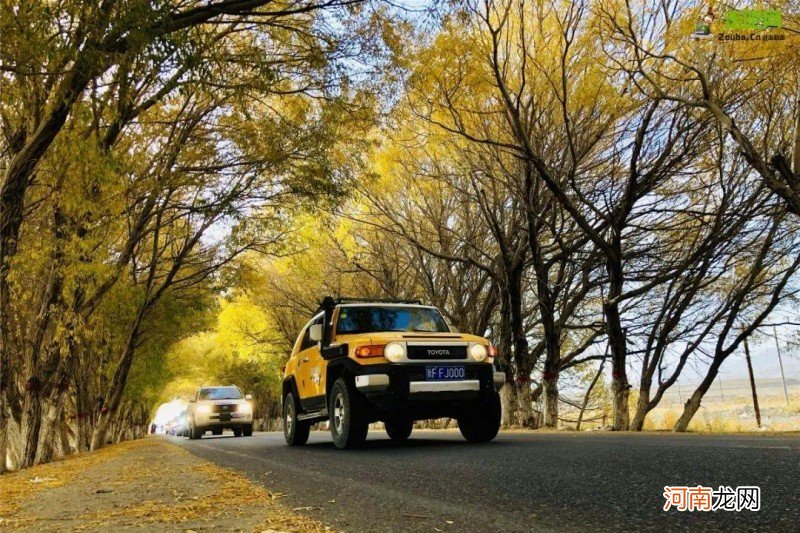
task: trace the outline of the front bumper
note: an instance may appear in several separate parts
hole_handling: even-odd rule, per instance
[[[441,392],[468,391],[481,391],[481,381],[478,379],[471,379],[467,380],[439,381],[409,381],[409,395],[418,393]],[[379,392],[388,390],[391,385],[391,377],[387,374],[366,374],[357,376],[356,375],[355,382],[356,387],[363,392]],[[501,372],[492,372],[492,381],[496,389],[501,388],[505,382],[505,373]]]
[[[465,370],[465,379],[445,381],[426,381],[426,367],[430,364],[419,364],[384,364],[360,366],[355,377],[355,387],[364,394],[372,402],[382,409],[391,411],[424,405],[436,410],[439,406],[444,412],[450,406],[463,400],[471,400],[488,397],[495,393],[505,383],[505,373],[496,372],[493,365],[488,363],[463,363]],[[442,364],[458,364],[449,362]]]
[[[229,428],[252,424],[253,420],[252,413],[231,413],[227,414],[215,413],[194,414],[194,425],[197,427],[216,427]]]

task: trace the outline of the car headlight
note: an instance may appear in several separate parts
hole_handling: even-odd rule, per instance
[[[241,404],[240,405],[240,412],[243,413],[247,414],[252,413],[252,406],[249,402],[245,402]]]
[[[197,412],[200,414],[207,414],[211,412],[211,406],[207,404],[201,404],[197,406]]]
[[[486,346],[477,343],[471,345],[469,349],[469,354],[472,359],[476,361],[481,362],[486,359],[488,354]]]
[[[387,344],[384,349],[384,357],[388,360],[392,362],[397,362],[401,360],[405,357],[405,347],[399,343],[393,342]]]

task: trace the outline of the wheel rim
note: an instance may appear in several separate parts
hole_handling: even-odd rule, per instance
[[[287,434],[291,434],[293,426],[293,406],[290,404],[288,404],[286,410],[285,422],[286,430]]]
[[[345,408],[343,398],[341,394],[337,394],[334,403],[334,426],[337,433],[341,433],[346,413],[345,412]]]

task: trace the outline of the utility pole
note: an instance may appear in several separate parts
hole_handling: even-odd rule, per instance
[[[773,326],[773,332],[778,358],[781,376],[784,395],[786,407],[789,403],[788,392],[785,377],[781,354],[778,339],[776,326]]]
[[[761,428],[761,418],[755,380],[751,360],[748,340],[745,337],[744,342],[745,357],[746,359],[753,399],[753,404],[758,428]]]

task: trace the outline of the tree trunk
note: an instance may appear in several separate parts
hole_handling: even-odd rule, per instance
[[[545,398],[544,399],[544,427],[553,428],[557,428],[558,424],[558,399],[559,395],[558,388],[558,374],[555,372],[550,372],[545,369],[542,380]]]
[[[605,356],[600,363],[598,370],[588,388],[584,396],[583,402],[579,413],[576,425],[576,431],[580,431],[581,426],[585,411],[589,402],[591,393],[596,384],[599,380],[602,375],[606,360]]]
[[[745,338],[743,342],[744,346],[745,355],[748,371],[749,379],[751,387],[754,410],[758,428],[761,428],[761,418],[756,385],[751,360],[748,340]]]
[[[25,404],[26,423],[24,424],[25,430],[25,450],[22,459],[22,467],[29,467],[34,465],[37,453],[40,435],[42,416],[42,401],[39,390],[30,390],[26,399]]]
[[[530,382],[522,383],[518,380],[507,384],[504,388],[506,399],[505,409],[507,420],[507,425],[512,426],[524,426],[532,412],[532,408],[527,406],[527,401],[525,389],[530,387]]]
[[[538,425],[533,409],[533,398],[531,388],[531,373],[533,369],[533,363],[530,359],[529,349],[525,331],[522,304],[522,280],[523,264],[521,261],[509,269],[509,290],[507,296],[509,300],[510,322],[513,346],[513,355],[516,377],[514,384],[516,388],[514,396],[516,400],[512,416],[512,424],[532,428]]]
[[[796,176],[800,177],[800,99],[798,99],[796,103],[796,107],[793,148],[793,171]]]
[[[630,429],[629,422],[629,408],[628,404],[629,398],[629,389],[626,378],[612,379],[612,408],[613,414],[612,431],[627,431]]]
[[[561,361],[561,334],[556,325],[556,318],[555,299],[550,287],[550,270],[544,256],[544,252],[540,246],[541,232],[541,219],[538,212],[538,191],[535,185],[534,170],[530,162],[526,162],[524,183],[526,200],[526,218],[528,230],[528,237],[536,283],[537,301],[544,334],[545,348],[545,360],[542,381],[545,396],[544,401],[544,427],[554,428],[558,426],[558,372]]]
[[[617,234],[614,239],[618,257],[607,257],[607,271],[609,278],[609,293],[607,299],[604,303],[604,311],[606,322],[606,328],[612,360],[612,401],[613,417],[612,430],[617,431],[627,431],[630,427],[629,405],[628,404],[630,387],[627,377],[626,361],[627,357],[626,335],[621,323],[621,318],[619,310],[619,299],[622,295],[623,285],[623,276],[621,260],[619,238]]]
[[[646,417],[650,410],[650,393],[651,381],[643,379],[639,390],[639,394],[636,411],[633,419],[631,423],[630,430],[635,431],[642,431]]]
[[[92,437],[90,449],[95,450],[103,446],[110,423],[121,402],[128,376],[133,360],[140,333],[140,328],[147,309],[146,305],[143,305],[138,312],[130,331],[123,354],[115,370],[114,376],[103,402],[103,406],[96,423]]]
[[[38,446],[36,452],[34,464],[39,464],[51,461],[58,452],[55,448],[57,433],[60,429],[60,420],[63,412],[61,401],[51,402],[46,403],[43,407],[43,411],[44,415],[42,421]]]
[[[516,400],[516,389],[513,383],[507,381],[503,388],[500,390],[501,404],[501,409],[502,413],[501,418],[501,423],[502,427],[508,427],[512,425],[512,414]]]
[[[685,432],[692,419],[701,406],[701,402],[704,396],[712,385],[718,374],[722,361],[715,358],[711,365],[707,374],[703,380],[685,404],[684,409],[682,414],[674,426],[673,431],[678,432]]]
[[[0,386],[0,475],[8,470],[8,464],[7,460],[8,450],[8,428],[10,416],[5,392]]]

